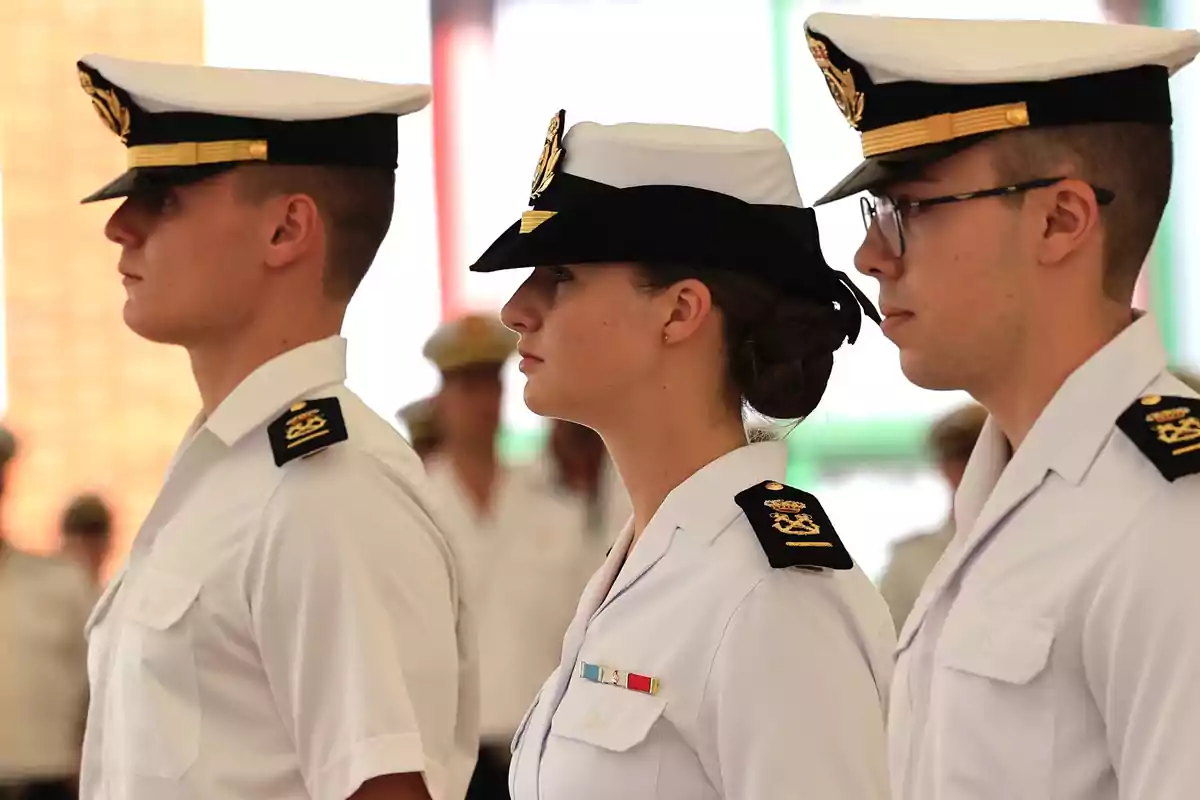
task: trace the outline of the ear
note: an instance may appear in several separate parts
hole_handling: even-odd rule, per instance
[[[326,235],[323,221],[313,199],[306,194],[292,194],[279,197],[273,203],[274,218],[269,242],[266,249],[266,265],[275,268],[283,267],[316,253],[324,253]]]
[[[708,286],[698,279],[690,278],[676,283],[663,292],[662,298],[667,307],[667,319],[663,329],[665,343],[674,343],[685,340],[694,334],[711,314],[713,307],[711,292]]]
[[[1045,210],[1044,229],[1039,251],[1041,264],[1058,265],[1094,240],[1101,231],[1100,208],[1097,202],[1095,192],[1088,183],[1076,179],[1067,179],[1047,189],[1051,199]]]

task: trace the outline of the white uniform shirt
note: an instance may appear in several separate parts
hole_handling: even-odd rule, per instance
[[[0,545],[0,783],[69,778],[77,773],[84,711],[87,701],[86,650],[84,624],[97,596],[88,575],[75,563],[56,557],[44,557],[19,551],[8,545]]]
[[[430,480],[440,497],[463,518],[453,528],[461,537],[455,548],[461,555],[467,591],[479,635],[480,692],[480,733],[484,742],[507,746],[523,715],[547,675],[557,666],[562,639],[585,583],[604,558],[604,551],[589,541],[581,525],[580,509],[549,492],[538,471],[526,465],[506,467],[499,474],[488,514],[480,515],[447,458],[435,456],[428,465]]]
[[[564,642],[560,664],[545,685],[514,742],[510,784],[513,800],[711,800],[780,800],[784,798],[883,800],[887,791],[884,722],[894,640],[892,622],[882,599],[862,571],[772,569],[750,524],[734,501],[739,492],[785,473],[787,454],[783,443],[761,443],[741,448],[705,466],[670,493],[630,552],[632,529],[628,527],[588,586]],[[657,695],[593,682],[580,676],[580,662],[659,679]]]
[[[416,456],[395,431],[345,388],[345,341],[335,337],[293,349],[255,370],[205,421],[196,423],[170,466],[164,486],[137,536],[127,563],[106,591],[89,622],[91,699],[81,787],[83,800],[172,800],[180,798],[344,800],[369,778],[390,773],[422,772],[434,800],[460,800],[477,749],[473,634],[459,607],[456,568]],[[266,426],[299,398],[337,397],[349,437],[322,452],[276,467]]]
[[[1196,616],[1200,606],[1200,474],[1169,483],[1114,422],[1143,394],[1196,396],[1168,373],[1154,319],[1143,316],[1067,379],[1010,461],[1005,437],[989,419],[956,497],[957,535],[930,578],[902,633],[890,718],[890,754],[895,800],[1175,800],[1200,794],[1200,628]]]

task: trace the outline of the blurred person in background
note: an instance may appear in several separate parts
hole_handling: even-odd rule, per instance
[[[1035,20],[914,19],[820,13],[806,21],[809,47],[839,110],[860,134],[864,160],[822,200],[857,197],[866,231],[854,261],[860,272],[878,280],[885,335],[896,345],[904,376],[925,390],[965,390],[990,412],[955,497],[955,537],[930,576],[899,636],[889,725],[893,800],[1014,800],[1121,800],[1195,797],[1200,786],[1200,629],[1195,616],[1200,604],[1200,396],[1171,373],[1156,317],[1133,306],[1138,282],[1169,200],[1175,148],[1170,77],[1200,54],[1200,33],[1145,26]]]
[[[102,570],[111,550],[113,521],[112,512],[107,502],[99,494],[87,493],[73,498],[63,511],[60,522],[60,536],[63,556],[78,562],[91,577],[98,587],[102,582]]]
[[[419,458],[426,463],[439,447],[441,439],[436,420],[433,398],[422,398],[406,405],[397,412],[397,418],[407,430],[409,441]]]
[[[436,422],[442,437],[439,449],[426,463],[431,485],[462,520],[459,547],[480,642],[481,736],[479,758],[468,794],[469,800],[506,799],[509,747],[522,716],[545,677],[557,665],[562,639],[584,582],[598,561],[585,529],[583,504],[550,491],[536,466],[504,464],[498,452],[503,392],[502,369],[514,350],[517,337],[494,316],[470,314],[442,325],[428,339],[423,354],[438,368],[442,381],[434,402]]]
[[[535,464],[537,477],[542,481],[548,493],[574,506],[578,517],[577,527],[588,541],[607,550],[632,514],[627,492],[614,468],[603,440],[597,432],[569,420],[551,420],[545,453]]]
[[[87,700],[87,652],[84,627],[96,598],[96,590],[84,569],[74,562],[58,556],[42,556],[19,551],[0,537],[0,800],[67,800],[75,797]],[[0,511],[7,496],[7,477],[16,449],[15,439],[9,430],[0,427]]]
[[[89,623],[91,696],[81,778],[83,800],[311,800],[462,800],[478,747],[474,639],[444,515],[429,493],[420,461],[398,432],[345,386],[347,342],[340,334],[348,306],[371,267],[394,216],[399,118],[429,103],[429,86],[382,84],[314,74],[128,61],[90,55],[78,63],[80,84],[102,120],[126,147],[127,171],[85,200],[122,199],[103,231],[120,248],[118,268],[125,286],[124,321],[137,336],[186,349],[202,407],[168,467],[163,487]]]
[[[928,434],[928,446],[937,467],[950,490],[951,500],[946,519],[939,529],[906,537],[897,541],[892,545],[888,563],[880,579],[880,590],[889,605],[897,631],[901,630],[926,579],[954,535],[953,498],[987,416],[987,411],[977,404],[969,404],[942,417],[933,424]]]
[[[883,800],[887,792],[883,710],[889,689],[894,634],[885,603],[847,551],[815,496],[780,483],[789,461],[785,442],[748,443],[746,409],[774,419],[799,420],[821,401],[840,345],[857,338],[869,301],[823,259],[814,212],[802,206],[788,149],[771,131],[737,132],[677,125],[578,123],[567,132],[562,111],[550,121],[527,210],[470,268],[480,272],[534,267],[503,309],[503,321],[518,333],[526,405],[538,415],[572,420],[600,432],[629,493],[634,513],[578,603],[557,663],[517,733],[510,778],[514,800],[773,800],[795,797]]]

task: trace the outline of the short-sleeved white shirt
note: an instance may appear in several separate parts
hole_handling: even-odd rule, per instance
[[[509,783],[514,800],[774,800],[796,797],[884,800],[887,795],[884,726],[894,640],[893,625],[882,598],[860,570],[814,572],[796,568],[772,569],[750,524],[734,500],[739,492],[785,474],[787,450],[780,442],[743,447],[705,466],[669,494],[631,551],[628,527],[585,591],[564,641],[559,666],[546,682],[515,739]],[[594,682],[581,675],[581,662],[659,680],[657,694]]]
[[[194,424],[169,469],[164,486],[133,545],[127,562],[103,595],[88,625],[91,695],[81,788],[83,800],[171,800],[181,798],[345,800],[372,776],[422,771],[434,800],[462,798],[477,749],[477,699],[473,631],[460,603],[456,564],[417,457],[394,430],[345,388],[345,341],[335,336],[287,352],[254,371],[209,417]],[[333,397],[339,402],[349,438],[307,457],[276,466],[266,428],[297,400]]]
[[[955,499],[956,534],[923,590],[900,636],[889,728],[894,800],[1164,800],[1200,796],[1200,623],[1200,577],[1200,473],[1169,481],[1116,423],[1122,413],[1148,395],[1197,397],[1170,374],[1154,318],[1140,318],[1072,374],[1060,388],[1013,455],[994,420],[987,421]],[[1200,443],[1194,415],[1166,433],[1184,458]]]

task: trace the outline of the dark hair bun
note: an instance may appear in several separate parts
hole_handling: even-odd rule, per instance
[[[845,337],[837,312],[832,306],[818,305],[810,301],[783,297],[777,299],[736,338],[731,336],[733,346],[729,356],[730,376],[747,405],[761,415],[777,419],[799,419],[807,416],[816,408],[824,393],[833,368],[833,355]]]

